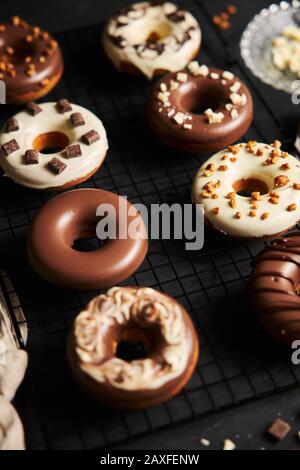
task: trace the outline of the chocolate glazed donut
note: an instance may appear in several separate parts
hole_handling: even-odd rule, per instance
[[[6,100],[8,104],[18,104],[37,99],[48,93],[55,86],[62,76],[64,65],[61,51],[56,41],[52,38],[48,32],[44,32],[38,27],[31,27],[26,21],[22,20],[17,16],[14,16],[9,24],[0,24],[0,78],[3,79],[6,85]]]
[[[56,285],[67,288],[86,290],[108,287],[120,282],[129,277],[140,265],[146,256],[148,245],[146,229],[142,218],[138,212],[134,212],[130,203],[114,193],[97,189],[79,189],[64,193],[54,198],[45,204],[35,217],[30,227],[27,240],[28,259],[33,268],[43,277]],[[100,218],[96,216],[96,210],[100,205],[109,204],[115,209],[116,217],[116,231],[117,237],[120,224],[119,209],[121,202],[124,204],[128,225],[132,222],[139,226],[139,235],[134,239],[129,236],[127,231],[124,238],[120,238],[108,240],[104,245],[95,251],[85,252],[76,251],[73,247],[75,241],[90,236],[94,236],[96,232],[96,225]]]
[[[275,241],[269,246],[264,249],[254,260],[254,266],[249,287],[250,294],[249,296],[250,302],[259,320],[266,330],[274,337],[289,344],[293,341],[300,338],[300,299],[298,295],[300,280],[300,232],[294,232]]]
[[[187,66],[187,68],[178,73],[171,73],[166,75],[155,84],[147,108],[147,116],[149,124],[153,130],[164,143],[175,148],[190,152],[207,152],[219,150],[236,141],[245,134],[252,121],[253,115],[253,104],[251,95],[246,85],[230,72],[207,67],[194,61]],[[204,112],[211,111],[213,115],[209,118]]]

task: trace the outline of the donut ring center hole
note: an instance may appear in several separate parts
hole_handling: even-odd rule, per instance
[[[49,132],[41,134],[36,137],[33,142],[33,149],[34,149],[43,154],[51,154],[60,152],[65,149],[65,148],[69,143],[69,139],[64,133],[57,131],[52,131],[54,132]]]
[[[90,252],[95,251],[102,247],[103,247],[107,240],[100,240],[96,235],[96,233],[95,226],[91,226],[82,231],[79,235],[76,236],[73,242],[72,247],[73,250],[81,252]]]
[[[239,196],[246,197],[251,197],[251,193],[254,192],[260,192],[261,195],[266,194],[269,192],[269,188],[268,188],[267,184],[260,180],[254,178],[250,178],[248,179],[242,179],[235,182],[232,184],[234,190]]]
[[[181,85],[180,88],[181,97],[180,98],[180,106],[187,112],[198,115],[203,115],[205,110],[210,108],[215,112],[220,108],[224,106],[226,100],[224,94],[224,89],[212,83],[204,83],[196,87],[192,82],[188,82]]]
[[[153,22],[147,26],[146,24],[141,25],[139,32],[135,28],[133,40],[135,44],[144,44],[142,43],[151,44],[149,43],[155,44],[159,41],[164,39],[169,36],[170,36],[171,32],[171,26],[166,22],[163,21],[153,24]]]
[[[154,339],[149,331],[144,330],[135,326],[127,326],[122,333],[119,341],[115,341],[113,345],[113,351],[115,356],[126,361],[130,361],[140,359],[144,359],[148,357],[151,351],[151,344]]]

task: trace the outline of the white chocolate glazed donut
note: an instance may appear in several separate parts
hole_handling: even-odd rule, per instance
[[[104,402],[120,407],[138,408],[166,400],[184,386],[194,369],[198,356],[198,342],[193,325],[187,313],[180,304],[173,299],[151,288],[125,287],[114,287],[107,292],[93,299],[84,310],[76,317],[73,329],[69,338],[68,357],[71,368],[77,379],[88,391]],[[145,358],[128,361],[118,357],[116,353],[116,345],[133,332],[143,335],[153,335],[149,343],[149,353]]]
[[[52,102],[33,105],[33,114],[27,109],[17,114],[6,123],[0,132],[0,143],[1,149],[0,164],[6,176],[21,185],[36,189],[61,189],[80,183],[92,175],[100,166],[105,158],[108,147],[106,132],[100,119],[87,109],[64,100],[59,100],[63,102],[65,107],[59,107],[59,103]],[[42,154],[43,141],[48,146],[49,135],[63,142],[64,149],[55,153],[47,154]],[[91,131],[96,131],[94,141],[89,143],[82,137]],[[81,154],[75,157],[65,151],[72,146],[80,150]],[[36,148],[34,160],[26,159],[26,151]],[[51,161],[56,158],[63,164],[57,168],[51,168]],[[74,125],[73,114],[80,115],[84,120]],[[51,146],[57,147],[53,141]]]
[[[104,30],[102,41],[103,47],[107,55],[118,70],[122,70],[124,64],[130,64],[139,71],[150,79],[157,73],[165,71],[173,72],[182,69],[198,52],[201,41],[201,33],[199,25],[195,18],[188,12],[169,2],[160,3],[143,2],[133,4],[123,9],[115,16],[109,20]]]
[[[271,238],[285,232],[294,226],[300,218],[300,165],[298,160],[286,152],[280,150],[280,142],[276,141],[271,145],[251,141],[246,144],[238,144],[227,148],[213,155],[199,170],[194,179],[192,190],[192,199],[194,203],[203,204],[206,220],[216,229],[226,234],[240,238]],[[242,191],[250,192],[252,196],[246,197],[237,194]]]

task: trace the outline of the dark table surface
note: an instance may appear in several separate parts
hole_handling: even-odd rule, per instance
[[[299,446],[300,442],[296,435],[300,427],[300,414],[299,387],[289,391],[264,398],[248,404],[238,406],[193,422],[177,426],[162,432],[154,433],[149,437],[140,438],[117,448],[124,449],[204,449],[200,442],[200,438],[207,438],[211,444],[207,449],[221,449],[224,438],[230,438],[236,443],[238,449],[290,449]],[[99,0],[52,0],[48,2],[39,2],[35,0],[1,0],[1,21],[4,21],[14,14],[18,14],[31,22],[35,23],[52,32],[63,31],[101,22],[119,7],[131,2],[120,0],[103,1]],[[208,18],[217,13],[229,4],[234,3],[239,9],[234,21],[233,28],[224,33],[227,45],[226,54],[230,65],[231,55],[237,53],[240,35],[244,27],[254,14],[272,2],[264,0],[258,0],[247,2],[240,0],[231,2],[218,0],[209,1],[203,0]],[[291,423],[292,431],[285,440],[277,444],[270,442],[265,435],[265,429],[278,415]],[[293,122],[299,113],[295,106]],[[285,116],[287,123],[290,116]]]

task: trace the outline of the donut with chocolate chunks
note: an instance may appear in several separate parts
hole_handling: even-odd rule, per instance
[[[229,71],[225,71],[201,65],[196,61],[192,61],[185,69],[178,72],[167,74],[154,85],[147,108],[147,115],[149,124],[157,136],[168,145],[189,152],[207,152],[219,150],[236,141],[245,134],[252,121],[253,115],[253,104],[251,94],[247,87],[239,78]]]
[[[253,309],[256,313],[258,319],[265,329],[274,337],[290,345],[295,340],[300,340],[300,297],[298,296],[300,283],[300,233],[298,230],[278,239],[265,248],[254,260],[252,273],[249,286],[249,299]]]
[[[37,26],[31,26],[25,21],[18,16],[14,16],[9,23],[0,25],[0,40],[1,44],[0,61],[0,79],[5,81],[6,89],[6,100],[7,104],[19,104],[38,99],[50,92],[60,79],[62,75],[64,67],[63,58],[59,45],[51,36],[48,32],[42,30]]]

